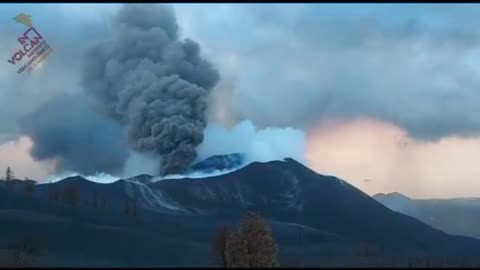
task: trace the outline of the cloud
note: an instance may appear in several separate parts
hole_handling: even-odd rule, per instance
[[[323,120],[334,118],[353,119],[360,116],[372,118],[392,123],[406,130],[412,137],[428,140],[436,140],[450,135],[477,136],[480,130],[477,105],[480,101],[479,66],[473,59],[478,59],[479,32],[475,27],[455,22],[463,14],[470,14],[472,9],[479,10],[476,6],[450,6],[434,7],[427,5],[399,5],[402,13],[390,14],[394,6],[382,5],[244,5],[224,5],[217,8],[210,6],[204,8],[213,14],[208,19],[193,17],[193,11],[198,11],[197,7],[180,13],[194,18],[182,20],[192,24],[187,27],[213,55],[225,56],[234,55],[236,60],[235,69],[228,68],[230,64],[224,58],[216,60],[223,72],[235,72],[235,90],[231,92],[230,114],[237,120],[250,119],[259,127],[274,126],[303,128],[308,130]],[[456,11],[453,15],[445,12],[451,8]]]
[[[34,143],[27,137],[23,136],[15,140],[9,141],[0,145],[0,178],[3,179],[6,168],[10,166],[17,178],[22,179],[26,177],[37,180],[41,180],[54,170],[54,164],[51,162],[37,162],[28,154]]]
[[[105,37],[108,32],[108,27],[96,21],[93,25],[87,22],[77,20],[73,17],[69,17],[55,5],[42,4],[44,5],[6,5],[0,12],[0,21],[3,27],[0,36],[2,43],[2,50],[0,50],[0,95],[0,136],[14,137],[19,135],[18,119],[30,113],[46,102],[52,97],[60,94],[81,92],[81,88],[79,84],[79,72],[85,47]],[[30,73],[16,74],[19,65],[14,66],[6,61],[21,47],[17,40],[27,28],[23,25],[17,24],[12,18],[19,13],[26,13],[32,16],[33,24],[54,50],[42,64],[42,68]]]
[[[246,153],[247,162],[259,161],[264,162],[275,160],[282,160],[285,158],[294,158],[301,162],[305,162],[304,156],[306,144],[305,134],[303,131],[290,128],[271,128],[257,129],[251,121],[243,121],[231,128],[226,128],[220,124],[210,123],[205,130],[205,138],[198,148],[198,160],[202,160],[214,155],[218,155],[236,153]]]
[[[478,51],[478,31],[474,26],[478,19],[474,15],[478,7],[474,5],[337,5],[333,4],[251,5],[183,5],[174,5],[182,30],[179,34],[197,39],[208,58],[212,58],[219,65],[223,79],[214,91],[215,108],[210,109],[210,119],[234,122],[250,118],[258,127],[277,126],[309,129],[323,119],[334,117],[354,118],[360,115],[394,123],[405,129],[415,138],[436,139],[451,135],[474,136],[478,134],[480,122],[476,118],[476,105],[480,100],[477,88],[480,69],[475,59],[480,59]],[[4,122],[1,133],[15,133],[16,127],[14,117],[34,108],[58,91],[62,91],[61,85],[77,84],[77,56],[81,55],[79,48],[108,36],[110,32],[110,19],[117,11],[120,5],[94,5],[82,6],[89,14],[79,15],[74,4],[59,5],[38,5],[34,7],[9,5],[2,12],[10,36],[1,39],[12,40],[19,30],[10,18],[19,11],[30,12],[56,49],[43,73],[35,78],[16,78],[4,64],[0,68],[2,105]],[[67,54],[72,60],[65,64],[63,60]],[[38,97],[33,99],[23,98],[32,95]],[[196,16],[207,12],[210,16]],[[228,109],[223,101],[229,101]],[[392,15],[392,9],[399,11]],[[48,89],[39,86],[49,85]]]
[[[94,110],[92,103],[88,98],[80,94],[64,94],[53,97],[35,111],[21,119],[21,132],[32,139],[33,147],[29,153],[37,160],[55,160],[57,172],[72,171],[87,174],[93,174],[99,172],[105,172],[113,174],[121,172],[128,156],[128,151],[121,126]]]
[[[417,194],[468,194],[473,190],[471,180],[477,177],[473,160],[478,159],[473,153],[480,128],[478,105],[480,101],[479,83],[480,65],[478,5],[376,5],[312,4],[198,5],[174,4],[180,28],[179,37],[191,37],[197,41],[207,59],[211,59],[218,68],[222,79],[212,92],[208,117],[212,127],[216,125],[225,138],[236,138],[247,147],[252,146],[241,137],[229,133],[237,133],[256,139],[258,132],[269,127],[301,129],[310,139],[307,149],[318,139],[318,158],[324,164],[317,169],[325,169],[358,182],[367,177],[386,184],[376,190],[403,190]],[[118,11],[118,6],[100,5],[84,6],[90,12],[84,16],[75,10],[75,5],[7,5],[0,13],[0,23],[6,26],[1,35],[2,43],[7,49],[0,51],[0,59],[7,59],[16,47],[15,38],[22,29],[10,19],[20,11],[30,13],[56,51],[49,57],[43,70],[30,76],[17,76],[6,61],[0,67],[0,140],[7,141],[20,134],[16,119],[37,110],[51,98],[65,92],[79,93],[79,67],[85,47],[111,36],[110,17]],[[356,126],[358,119],[369,119],[377,124],[364,124],[341,131],[332,122]],[[213,153],[215,141],[207,139],[212,150],[202,149],[202,158]],[[396,148],[398,138],[416,147],[401,149]],[[317,130],[319,125],[334,129],[333,135],[325,137],[326,129]],[[230,141],[221,142],[228,146],[217,150],[238,150]],[[453,160],[463,152],[467,153],[460,163]],[[248,131],[232,131],[236,124]],[[360,135],[374,129],[378,134]],[[244,124],[241,120],[251,120],[251,126]],[[435,173],[435,166],[443,168]]]
[[[480,170],[477,164],[480,157],[480,138],[469,138],[449,137],[436,141],[420,141],[409,136],[406,131],[392,124],[371,119],[359,118],[354,120],[343,121],[339,120],[330,121],[319,126],[308,137],[307,157],[313,169],[322,174],[333,174],[345,180],[371,195],[381,192],[400,192],[414,198],[478,197],[480,182],[474,180],[480,178]]]

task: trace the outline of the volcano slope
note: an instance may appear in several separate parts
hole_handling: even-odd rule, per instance
[[[55,266],[122,266],[126,267],[171,266],[212,266],[214,262],[211,246],[215,234],[222,225],[234,226],[249,211],[254,211],[262,215],[271,225],[279,247],[281,265],[295,266],[412,266],[412,258],[427,257],[442,258],[442,265],[476,264],[480,257],[480,241],[469,237],[452,236],[405,215],[392,211],[366,194],[344,181],[335,177],[318,174],[293,159],[279,161],[251,163],[235,171],[214,177],[173,179],[157,181],[152,176],[144,175],[107,184],[91,182],[79,176],[67,178],[59,182],[35,185],[33,195],[22,192],[22,181],[17,181],[15,190],[0,187],[0,249],[7,249],[11,243],[27,237],[39,247],[38,255],[44,265]],[[76,202],[67,199],[65,190],[76,190]],[[126,212],[133,206],[136,210],[135,216]]]

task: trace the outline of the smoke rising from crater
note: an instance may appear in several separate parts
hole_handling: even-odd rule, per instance
[[[179,31],[174,12],[169,6],[128,4],[121,7],[113,22],[113,39],[102,43],[90,49],[87,54],[83,79],[85,90],[96,97],[104,112],[127,127],[129,145],[137,152],[151,154],[161,157],[161,174],[183,173],[197,156],[195,148],[203,141],[203,131],[206,126],[207,99],[210,91],[216,85],[220,78],[219,74],[210,63],[201,57],[199,45],[190,39],[179,40]]]

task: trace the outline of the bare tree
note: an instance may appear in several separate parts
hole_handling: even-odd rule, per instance
[[[132,215],[135,219],[137,217],[138,207],[138,195],[139,194],[135,193],[134,198],[132,200]]]
[[[49,190],[49,195],[50,199],[56,202],[59,202],[61,197],[61,192],[57,189],[53,189],[50,185]]]
[[[100,207],[103,208],[107,208],[107,202],[105,198],[106,197],[102,197],[100,201],[101,202]]]
[[[9,189],[13,189],[14,187],[14,181],[13,181],[15,177],[13,172],[11,168],[9,167],[8,166],[5,173],[5,177],[7,188]]]
[[[132,215],[132,211],[131,200],[128,196],[125,200],[125,206],[124,211],[127,216],[131,216]]]
[[[227,267],[279,267],[278,255],[278,251],[276,243],[273,237],[271,229],[264,219],[258,215],[253,213],[249,213],[240,226],[238,230],[230,235],[227,240],[225,250]]]
[[[25,178],[24,192],[29,196],[31,196],[33,194],[34,190],[34,186],[36,183],[36,181]]]
[[[128,197],[126,199],[125,209],[124,210],[125,214],[134,218],[138,217],[137,216],[138,200],[136,196],[133,199]]]
[[[74,186],[69,186],[65,188],[63,194],[63,199],[64,203],[68,204],[75,207],[79,205],[80,199],[80,192],[78,188]]]
[[[92,197],[93,202],[92,203],[94,208],[98,208],[100,207],[98,195],[97,191],[93,191],[93,199]]]
[[[13,172],[11,168],[9,167],[7,167],[5,175],[5,180],[8,181],[14,180],[15,177]]]

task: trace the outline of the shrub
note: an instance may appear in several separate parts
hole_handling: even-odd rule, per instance
[[[255,213],[249,213],[241,224],[237,231],[230,233],[225,245],[225,251],[226,267],[279,267],[278,254],[277,246],[272,234],[272,230],[265,220]]]

